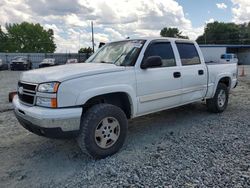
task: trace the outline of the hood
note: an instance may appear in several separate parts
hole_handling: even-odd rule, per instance
[[[38,83],[54,81],[58,81],[60,82],[71,79],[84,76],[88,76],[96,74],[100,74],[114,72],[121,71],[125,70],[125,67],[121,66],[117,66],[112,64],[98,63],[79,63],[77,64],[69,64],[51,67],[38,69],[33,70],[24,72],[21,75],[20,80],[22,81],[34,83]]]
[[[39,63],[39,65],[46,64],[54,65],[56,63],[52,61],[43,61]]]

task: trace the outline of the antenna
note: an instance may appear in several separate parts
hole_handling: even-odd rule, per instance
[[[93,21],[91,21],[91,25],[92,35],[92,48],[94,54],[94,34],[93,25]]]

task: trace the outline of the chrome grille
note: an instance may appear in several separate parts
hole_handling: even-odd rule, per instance
[[[19,81],[18,84],[18,96],[21,102],[22,102],[29,105],[34,105],[35,103],[35,99],[37,84],[22,82]]]

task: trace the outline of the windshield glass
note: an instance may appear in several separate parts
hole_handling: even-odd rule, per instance
[[[13,60],[20,60],[18,59],[26,60],[26,58],[21,56],[17,56],[12,59]]]
[[[133,66],[139,54],[142,47],[145,42],[145,40],[127,40],[125,41],[115,42],[107,44],[89,58],[86,62],[89,63],[93,62],[94,63],[107,63],[114,64],[120,66]]]

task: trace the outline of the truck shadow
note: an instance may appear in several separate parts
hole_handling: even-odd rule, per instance
[[[172,134],[175,132],[184,131],[191,128],[194,123],[200,123],[200,119],[213,114],[211,114],[206,111],[206,106],[201,103],[195,103],[180,107],[136,118],[132,120],[129,120],[129,124],[127,138],[122,151],[128,149],[130,150],[143,148],[144,145],[150,144],[154,142],[158,139],[160,135],[165,134]],[[87,161],[92,160],[84,154],[82,154],[75,140],[60,140],[50,139],[39,137],[44,142],[40,143],[36,142],[37,144],[35,150],[31,154],[27,156],[28,158],[38,156],[41,158],[48,158],[52,155],[61,155],[60,159],[65,159]],[[36,135],[33,136],[36,137]]]
[[[129,162],[135,158],[143,155],[145,148],[161,142],[163,137],[167,135],[178,136],[181,132],[190,131],[193,126],[203,126],[202,121],[216,115],[208,113],[204,104],[196,103],[173,109],[164,111],[130,120],[127,138],[125,143],[121,151],[114,155],[105,159],[97,161],[93,160],[89,157],[82,153],[75,140],[61,140],[49,139],[37,136],[27,132],[27,136],[6,151],[6,155],[10,157],[5,165],[5,168],[1,171],[6,171],[1,181],[7,182],[11,180],[14,180],[20,177],[24,177],[20,185],[27,185],[31,179],[34,182],[48,181],[56,179],[61,181],[65,181],[69,178],[80,172],[84,173],[93,170],[93,166],[100,165],[106,166],[110,163],[117,161],[116,160]],[[11,173],[13,176],[7,175]],[[45,179],[49,176],[49,180]]]

